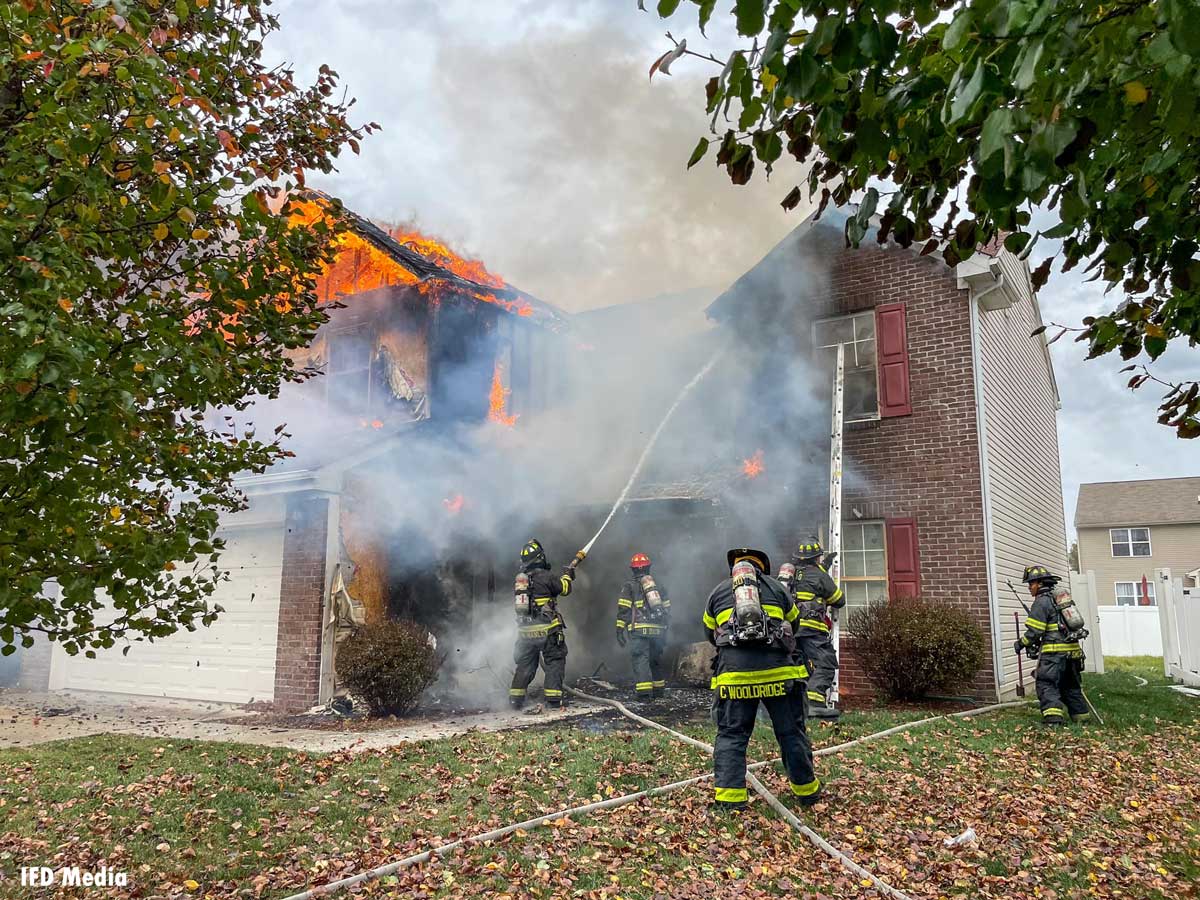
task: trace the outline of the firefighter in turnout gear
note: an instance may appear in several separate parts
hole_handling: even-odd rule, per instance
[[[1036,672],[1036,691],[1044,725],[1062,726],[1068,713],[1073,721],[1082,722],[1090,718],[1089,708],[1082,690],[1081,675],[1084,657],[1079,641],[1086,636],[1082,617],[1065,589],[1057,587],[1060,579],[1043,566],[1033,565],[1025,569],[1023,579],[1034,599],[1025,622],[1025,633],[1014,646],[1015,652],[1025,651],[1030,657],[1038,660]]]
[[[717,648],[713,680],[717,733],[714,745],[714,783],[718,808],[743,808],[748,798],[746,783],[746,753],[760,702],[768,709],[793,794],[804,806],[816,803],[821,785],[814,772],[813,755],[805,724],[805,667],[792,659],[795,649],[792,626],[800,614],[786,589],[769,574],[770,563],[766,553],[751,549],[733,549],[727,555],[732,577],[719,583],[707,600],[703,620],[708,638]]]
[[[837,718],[839,712],[828,705],[828,691],[832,686],[839,663],[831,638],[831,620],[829,611],[843,608],[845,604],[844,594],[821,563],[823,551],[818,538],[811,537],[799,545],[792,561],[795,573],[789,585],[800,613],[795,624],[798,661],[806,664],[809,674],[807,693],[809,715],[821,718]]]
[[[663,659],[669,621],[670,602],[662,582],[651,575],[651,561],[645,553],[636,553],[629,562],[633,578],[623,584],[617,604],[616,622],[617,640],[622,646],[629,645],[635,681],[635,692],[638,699],[660,698],[664,695],[666,686]]]
[[[531,540],[521,550],[521,568],[514,583],[514,605],[517,618],[518,635],[514,651],[515,669],[509,692],[510,703],[515,709],[524,706],[528,687],[536,674],[540,660],[545,676],[544,692],[547,706],[559,709],[563,703],[563,687],[567,649],[564,631],[565,624],[557,608],[557,597],[570,595],[573,583],[575,562],[567,566],[561,576],[553,574],[540,541]]]

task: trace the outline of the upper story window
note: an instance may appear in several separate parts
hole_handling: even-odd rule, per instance
[[[1110,530],[1110,540],[1113,557],[1151,557],[1150,529],[1146,528],[1119,528]]]
[[[877,376],[876,319],[874,310],[818,322],[814,323],[814,344],[822,362],[831,372],[836,362],[836,349],[838,344],[845,344],[844,365],[844,419],[848,422],[878,419],[880,415],[879,393]]]
[[[366,412],[370,402],[371,364],[374,348],[373,336],[365,327],[355,327],[331,332],[329,339],[328,363],[325,378],[328,402],[340,411],[352,413]]]
[[[855,520],[843,523],[840,557],[840,586],[845,594],[847,610],[866,607],[871,601],[887,601],[889,595],[887,573],[885,530],[883,522],[864,522]]]

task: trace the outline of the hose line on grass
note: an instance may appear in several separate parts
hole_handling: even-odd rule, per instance
[[[563,818],[622,807],[643,799],[684,789],[713,778],[711,772],[702,775],[613,798],[558,811],[483,833],[469,836],[381,866],[288,896],[285,900],[310,900],[331,895],[354,886],[389,876],[409,867],[427,862],[463,846],[494,841],[521,830],[529,830]],[[746,777],[772,808],[816,846],[865,878],[869,878],[879,888],[892,898],[905,898],[904,894],[880,882],[802,823],[762,786],[751,770]],[[711,746],[632,712],[618,702],[590,696],[568,687],[569,693],[613,707],[635,721],[674,736],[711,754]],[[814,752],[818,756],[831,755],[852,747],[942,719],[946,716],[937,716],[914,722],[908,723]],[[1002,708],[1025,705],[1024,702],[1008,702],[950,714],[954,717],[965,718]],[[753,763],[747,769],[756,770],[774,764],[777,760]]]

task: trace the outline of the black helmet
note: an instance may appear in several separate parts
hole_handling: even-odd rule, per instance
[[[526,568],[550,568],[544,549],[541,544],[537,539],[532,539],[525,544],[521,551],[520,557],[522,566]]]
[[[1035,582],[1047,582],[1053,584],[1058,582],[1060,578],[1049,571],[1045,566],[1039,565],[1030,565],[1025,568],[1022,583],[1029,584]]]
[[[804,541],[800,543],[796,551],[796,559],[803,561],[808,561],[816,559],[822,556],[823,550],[819,538],[815,536],[811,536]]]
[[[728,564],[731,569],[738,562],[744,559],[750,562],[764,574],[769,574],[771,570],[770,559],[764,551],[748,548],[736,548],[728,551],[727,558]]]

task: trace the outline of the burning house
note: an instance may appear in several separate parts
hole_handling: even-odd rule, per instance
[[[1043,323],[1027,266],[1004,249],[990,248],[952,268],[935,256],[868,237],[860,250],[845,248],[841,213],[829,213],[820,220],[808,219],[713,302],[685,295],[577,316],[580,330],[602,322],[611,334],[643,334],[642,359],[662,341],[672,348],[667,357],[693,367],[712,353],[721,357],[655,455],[657,464],[633,493],[620,531],[605,540],[630,547],[650,534],[663,543],[663,574],[673,591],[674,641],[701,641],[700,610],[708,590],[721,577],[724,547],[750,544],[766,548],[777,567],[804,536],[828,532],[832,358],[838,344],[845,346],[844,469],[841,576],[850,612],[873,601],[916,596],[966,610],[987,638],[987,662],[968,692],[985,699],[1014,694],[1018,669],[1011,648],[1018,602],[1005,585],[1033,560],[1065,573],[1066,541],[1056,423],[1058,396],[1045,337],[1032,333]],[[870,690],[848,642],[843,645],[843,693]],[[705,317],[717,325],[708,333],[699,323]]]
[[[561,312],[495,277],[482,265],[411,229],[384,228],[346,211],[351,228],[342,238],[336,262],[319,279],[319,298],[332,304],[329,320],[293,361],[321,373],[242,413],[258,431],[284,423],[293,457],[267,472],[240,481],[250,506],[222,520],[223,562],[231,574],[212,599],[226,610],[213,627],[100,653],[92,660],[50,651],[48,686],[232,702],[273,701],[283,709],[301,709],[329,699],[333,688],[334,593],[360,602],[367,621],[400,616],[422,622],[441,639],[451,626],[469,629],[475,604],[496,598],[497,581],[511,582],[510,564],[499,577],[493,553],[510,563],[512,549],[494,550],[479,523],[494,523],[508,512],[493,510],[495,491],[473,490],[475,481],[501,479],[512,453],[504,434],[546,407],[549,376],[560,356],[568,320]],[[326,200],[317,195],[296,219],[326,215]],[[511,607],[510,588],[500,588],[506,608]]]

